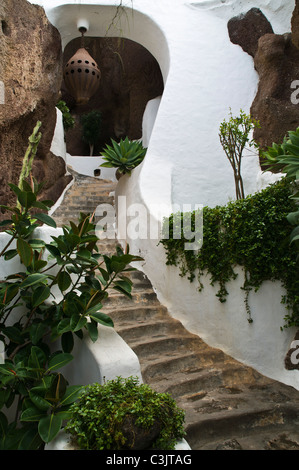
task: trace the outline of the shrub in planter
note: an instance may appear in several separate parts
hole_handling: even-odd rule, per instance
[[[93,450],[119,450],[174,449],[175,445],[185,434],[183,425],[184,421],[184,412],[176,404],[169,394],[155,392],[147,384],[138,384],[138,378],[133,377],[125,378],[118,377],[114,380],[109,381],[102,385],[96,383],[86,387],[78,402],[73,404],[70,409],[70,418],[65,429],[66,432],[71,434],[74,441],[80,449]]]

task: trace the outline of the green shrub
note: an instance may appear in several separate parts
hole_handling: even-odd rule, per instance
[[[64,101],[60,100],[57,104],[56,106],[62,113],[63,120],[63,124],[65,132],[74,127],[75,121],[75,120],[72,116],[68,107]]]
[[[178,408],[175,402],[168,394],[155,392],[147,384],[138,384],[138,379],[133,377],[125,378],[119,377],[102,385],[96,383],[87,387],[77,403],[73,404],[71,408],[71,417],[66,427],[66,432],[71,434],[81,449],[96,450],[145,449],[145,447],[138,447],[137,441],[141,435],[148,444],[150,449],[174,449],[175,445],[185,434],[183,426],[184,420],[184,412]],[[151,435],[153,427],[156,431],[156,436]]]
[[[185,239],[182,232],[181,239],[174,239],[173,232],[181,228],[173,227],[173,219],[180,225],[180,214],[175,214],[164,221],[166,233],[170,236],[161,240],[167,254],[167,264],[180,267],[180,276],[187,276],[191,282],[197,277],[202,290],[201,276],[205,270],[209,273],[212,285],[219,284],[217,295],[221,302],[225,302],[228,293],[226,287],[229,281],[236,278],[234,267],[238,265],[243,266],[245,273],[245,281],[243,286],[249,321],[252,321],[248,304],[248,294],[252,289],[258,290],[262,283],[267,280],[273,281],[278,280],[286,290],[286,295],[281,299],[288,311],[285,318],[286,326],[299,326],[299,285],[298,266],[296,262],[296,255],[289,244],[292,228],[287,219],[288,214],[294,210],[295,204],[291,197],[292,191],[289,183],[286,178],[247,198],[231,202],[224,206],[218,206],[214,208],[203,207],[203,241],[202,248],[198,251],[184,250]]]

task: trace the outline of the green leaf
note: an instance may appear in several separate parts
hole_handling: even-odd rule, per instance
[[[36,307],[43,303],[50,295],[50,289],[48,286],[42,285],[43,286],[38,286],[36,290],[34,290],[32,297],[32,306],[35,307]]]
[[[57,280],[59,289],[62,291],[63,291],[67,290],[70,286],[72,281],[71,278],[71,276],[65,271],[61,271],[58,276]]]
[[[25,191],[21,191],[18,196],[18,200],[20,203],[25,209],[29,209],[36,200],[36,197],[34,193]]]
[[[85,325],[87,322],[87,318],[84,316],[75,314],[73,315],[72,315],[70,324],[71,328],[72,331],[75,332],[82,329]]]
[[[72,350],[74,346],[74,340],[73,335],[71,331],[66,331],[68,332],[63,333],[61,337],[61,343],[63,351],[63,352],[70,353]]]
[[[7,219],[0,222],[0,227],[7,226],[5,225],[9,225],[13,222],[12,221],[11,219]]]
[[[292,225],[298,224],[299,222],[299,211],[294,211],[296,212],[292,212],[288,214],[287,219]]]
[[[4,255],[4,259],[7,260],[13,259],[14,257],[18,255],[18,251],[16,249],[13,249],[6,251]]]
[[[101,303],[97,303],[97,304],[87,310],[86,313],[87,316],[91,316],[93,314],[98,312],[103,306]]]
[[[45,204],[40,201],[36,201],[32,203],[32,207],[38,208],[42,210],[48,211],[49,207]]]
[[[45,242],[43,240],[39,239],[30,239],[28,242],[32,249],[36,250],[40,250],[40,249],[44,248],[45,244]]]
[[[32,388],[29,392],[29,395],[30,399],[35,406],[35,407],[39,409],[39,410],[46,411],[52,406],[50,402],[46,400],[40,395],[39,394],[34,392]]]
[[[45,366],[46,360],[46,356],[43,350],[40,348],[36,346],[32,346],[30,355],[28,361],[28,365],[32,368],[38,370],[42,370]]]
[[[101,312],[100,312],[90,315],[90,317],[96,322],[102,324],[106,326],[113,327],[114,325],[113,320],[107,315]]]
[[[61,406],[69,405],[75,402],[78,398],[84,389],[84,387],[79,385],[75,385],[68,387],[65,394],[61,400],[60,403]]]
[[[57,435],[60,430],[62,426],[62,417],[56,414],[50,414],[50,415],[43,418],[39,421],[38,427],[38,431],[41,438],[45,443],[49,443]]]
[[[3,414],[5,413],[0,412],[0,436],[4,436],[6,432],[8,426],[8,422],[7,417]]]
[[[46,224],[47,225],[52,227],[55,228],[57,227],[55,220],[51,218],[51,217],[46,214],[42,213],[38,214],[36,214],[35,213],[34,218]]]
[[[21,238],[20,237],[17,241],[17,250],[22,262],[26,267],[30,265],[33,257],[33,251],[31,247],[26,241]]]
[[[61,335],[62,334],[67,332],[71,330],[70,321],[72,319],[68,318],[64,318],[58,323],[57,328],[57,333]]]
[[[132,283],[128,280],[118,280],[117,282],[116,280],[113,286],[113,289],[117,290],[124,294],[130,298],[131,298]]]
[[[86,326],[90,337],[93,342],[96,342],[98,338],[98,330],[97,323],[93,321],[89,322],[88,322]]]
[[[30,329],[30,337],[33,344],[34,345],[36,345],[41,338],[48,332],[48,326],[43,323],[44,322],[41,322],[37,323],[33,323]]]
[[[18,344],[22,344],[24,341],[24,339],[21,333],[20,329],[14,326],[9,326],[7,327],[2,329],[3,334],[8,337],[11,341]]]
[[[47,276],[39,273],[35,273],[30,275],[22,282],[20,286],[23,288],[28,287],[34,285],[38,283],[43,283],[46,279],[47,281]]]
[[[43,412],[39,409],[36,407],[30,407],[23,411],[20,418],[21,421],[26,421],[31,422],[38,421],[42,418],[45,417],[45,412]]]
[[[52,383],[47,392],[45,396],[46,399],[56,404],[57,405],[60,400],[64,395],[66,391],[67,384],[66,379],[61,375],[63,374],[56,374]]]
[[[18,443],[18,450],[37,450],[41,447],[42,441],[40,437],[36,428],[37,427],[30,427],[27,429],[26,427],[22,432],[22,436]]]
[[[22,192],[20,188],[16,185],[12,183],[8,183],[8,185],[17,196],[19,196],[21,193]]]
[[[46,248],[53,257],[57,258],[61,258],[61,254],[59,249],[55,246],[51,244],[47,244],[46,247]]]
[[[47,373],[48,372],[52,370],[56,370],[61,368],[71,361],[73,358],[73,356],[71,354],[67,353],[61,353],[56,355],[49,361]]]

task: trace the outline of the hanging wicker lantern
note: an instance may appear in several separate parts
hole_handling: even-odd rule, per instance
[[[100,70],[97,64],[84,47],[80,47],[77,51],[66,64],[64,70],[64,78],[65,84],[69,92],[75,99],[77,104],[86,104],[95,93],[99,87],[101,74]]]

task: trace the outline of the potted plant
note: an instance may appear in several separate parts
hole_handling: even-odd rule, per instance
[[[103,167],[112,168],[117,168],[116,177],[119,179],[120,176],[126,173],[130,175],[132,170],[142,162],[145,156],[147,149],[143,147],[142,143],[138,141],[131,141],[127,136],[125,139],[121,139],[119,143],[118,143],[111,138],[112,146],[107,144],[105,149],[102,151],[101,155],[105,161],[104,163],[99,166]]]
[[[70,434],[75,448],[87,450],[121,450],[174,449],[177,442],[182,439],[185,434],[184,427],[184,412],[176,404],[173,398],[168,393],[159,393],[153,390],[148,385],[138,383],[138,378],[132,376],[127,378],[118,377],[102,385],[97,383],[87,386],[77,402],[70,407],[70,418],[65,428],[66,433]]]

